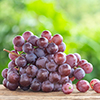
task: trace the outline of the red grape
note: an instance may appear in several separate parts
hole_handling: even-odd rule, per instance
[[[59,45],[58,46],[58,52],[64,52],[66,48],[66,44],[63,42]]]
[[[100,93],[100,81],[96,83],[95,83],[93,87],[94,91],[98,93]]]
[[[90,86],[88,81],[84,80],[81,80],[77,82],[76,86],[77,90],[79,90],[81,92],[87,92],[85,91],[89,90],[89,86]]]

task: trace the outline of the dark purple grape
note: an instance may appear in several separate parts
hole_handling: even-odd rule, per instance
[[[55,43],[52,43],[48,44],[48,45],[46,49],[49,54],[54,54],[58,52],[58,47]]]
[[[58,45],[60,45],[62,43],[63,39],[63,37],[59,34],[57,34],[52,37],[52,42]]]
[[[5,77],[3,80],[3,84],[7,89],[7,85],[6,87],[7,83],[7,79]]]
[[[15,63],[18,67],[22,67],[26,66],[27,62],[25,58],[23,57],[17,57],[15,61]]]
[[[30,85],[26,87],[20,85],[20,88],[24,91],[26,91],[30,89]]]
[[[73,72],[74,74],[74,68],[71,68],[71,71],[69,75],[69,79],[70,78],[74,76]]]
[[[22,51],[22,47],[18,47],[14,46],[15,51]]]
[[[37,56],[33,53],[31,54],[26,54],[26,59],[28,63],[34,64],[37,58]]]
[[[56,83],[60,81],[61,77],[57,72],[51,72],[49,75],[49,81],[53,83]]]
[[[49,72],[45,69],[41,68],[43,69],[39,69],[36,77],[40,82],[42,82],[48,79]]]
[[[67,76],[71,73],[71,69],[70,65],[69,65],[65,63],[65,64],[60,65],[58,69],[59,74],[63,76]]]
[[[17,47],[21,47],[25,42],[24,38],[21,36],[16,36],[13,40],[13,44]]]
[[[27,31],[23,33],[22,36],[22,37],[27,41],[29,37],[33,35],[33,33],[29,31]]]
[[[36,36],[33,35],[29,37],[27,41],[33,45],[33,46],[37,46],[37,43],[36,43],[39,38]]]
[[[63,64],[66,60],[66,56],[65,53],[59,52],[57,53],[56,53],[54,57],[54,61],[59,65],[59,64]]]
[[[38,68],[34,65],[29,65],[28,67],[27,65],[26,72],[29,77],[30,77],[34,78],[36,75],[38,71]]]
[[[31,84],[31,89],[34,91],[39,91],[41,88],[41,83],[38,79],[34,78]]]
[[[17,68],[9,68],[7,72],[7,76],[10,72],[17,73],[18,74],[17,70],[15,69]]]
[[[11,60],[15,60],[18,56],[17,56],[13,54],[9,53],[9,57]],[[12,50],[11,52],[14,53],[18,54],[17,51]]]
[[[66,48],[66,44],[63,42],[59,45],[58,46],[58,52],[64,52]]]
[[[38,39],[37,42],[37,46],[39,46],[41,48],[46,48],[48,45],[48,40],[44,37],[42,37]]]
[[[87,62],[88,63],[85,63],[80,66],[85,72],[87,74],[91,73],[93,70],[93,65],[92,64]]]
[[[58,66],[54,61],[51,61],[46,63],[46,67],[48,70],[48,71],[52,72],[56,71]]]
[[[45,57],[39,57],[36,62],[36,66],[40,69],[41,68],[45,68],[46,66],[47,58]]]
[[[27,42],[22,46],[23,52],[28,53],[32,53],[32,48],[33,50],[32,44],[28,42]]]
[[[65,63],[69,64],[73,69],[77,64],[77,59],[75,55],[73,54],[69,54],[67,55],[66,56],[66,62]]]
[[[15,60],[14,62],[13,60],[8,63],[8,68],[12,68],[16,67]]]
[[[3,78],[7,78],[7,76],[8,68],[5,68],[2,72],[2,74]]]
[[[27,67],[22,68],[24,67],[20,67],[19,72],[20,75],[24,74],[25,72],[26,74],[26,69]]]
[[[33,78],[29,78],[26,73],[24,75],[23,73],[20,77],[20,85],[24,87],[26,87],[30,85],[31,85],[32,79]]]
[[[45,92],[49,92],[53,91],[54,87],[54,84],[47,80],[46,82],[45,80],[42,84],[42,91]]]
[[[11,83],[8,81],[6,86],[7,86],[8,89],[14,91],[18,88],[18,83]]]
[[[74,77],[78,80],[80,80],[85,77],[85,71],[81,68],[77,68],[76,70],[75,68],[73,75],[74,73]]]
[[[62,87],[62,84],[55,83],[54,85],[54,89],[52,90],[57,91],[61,91]]]
[[[7,76],[7,80],[11,83],[18,83],[20,78],[19,74],[18,73],[10,72]]]
[[[77,82],[76,86],[77,90],[79,90],[81,92],[85,92],[89,89],[90,85],[89,85],[88,81],[84,80],[81,80]]]
[[[41,57],[46,55],[43,49],[37,48],[34,50],[34,53],[38,56],[36,57]]]
[[[50,61],[54,61],[54,54],[50,54],[45,57]]]
[[[61,76],[61,78],[59,82],[60,84],[64,84],[68,82],[69,81],[69,77],[67,76]]]
[[[49,41],[51,38],[51,32],[47,31],[43,31],[41,35],[41,37],[44,37],[48,39]]]

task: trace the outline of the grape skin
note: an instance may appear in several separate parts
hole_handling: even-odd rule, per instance
[[[6,67],[2,72],[2,74],[3,78],[7,78],[7,74],[8,70]]]

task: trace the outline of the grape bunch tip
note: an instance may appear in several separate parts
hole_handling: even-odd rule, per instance
[[[66,44],[63,42],[63,38],[60,34],[56,34],[53,36],[52,36],[50,31],[44,31],[41,33],[41,37],[39,37],[35,36],[32,32],[28,31],[26,31],[20,37],[19,35],[15,37],[14,38],[13,40],[14,50],[11,51],[4,49],[3,50],[9,53],[9,57],[11,60],[8,64],[8,68],[6,68],[2,71],[2,75],[4,79],[3,81],[3,85],[8,89],[14,91],[18,88],[23,89],[21,90],[26,91],[30,89],[33,91],[41,91],[45,92],[58,91],[63,91],[63,93],[68,94],[72,93],[74,88],[72,84],[72,83],[75,79],[78,80],[79,80],[76,85],[77,90],[81,92],[86,92],[89,88],[91,85],[91,88],[95,90],[98,93],[100,93],[100,81],[98,80],[92,80],[89,85],[89,82],[85,80],[81,80],[85,77],[85,74],[88,74],[92,72],[93,68],[92,64],[87,61],[88,60],[81,59],[80,53],[79,55],[78,53],[70,54],[66,55],[64,52],[66,48]]]

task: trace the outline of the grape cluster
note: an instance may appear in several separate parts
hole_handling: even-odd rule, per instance
[[[84,77],[85,77],[85,74],[88,74],[92,72],[93,68],[92,64],[91,64],[87,61],[83,59],[81,59],[81,57],[78,53],[70,54],[66,55],[64,52],[66,48],[66,46],[64,42],[63,41],[63,37],[59,34],[57,34],[53,36],[50,35],[52,34],[48,31],[43,31],[40,38],[34,35],[33,34],[33,33],[29,31],[25,31],[22,36],[17,36],[13,39],[14,49],[15,50],[10,51],[5,49],[3,50],[9,52],[9,57],[11,60],[8,65],[8,68],[4,69],[2,72],[2,76],[4,77],[3,84],[4,86],[10,90],[15,90],[19,87],[23,90],[25,91],[29,89],[33,90],[34,91],[41,91],[45,92],[58,91],[62,90],[65,93],[70,93],[73,91],[73,87],[72,83],[75,79],[80,80]]]

